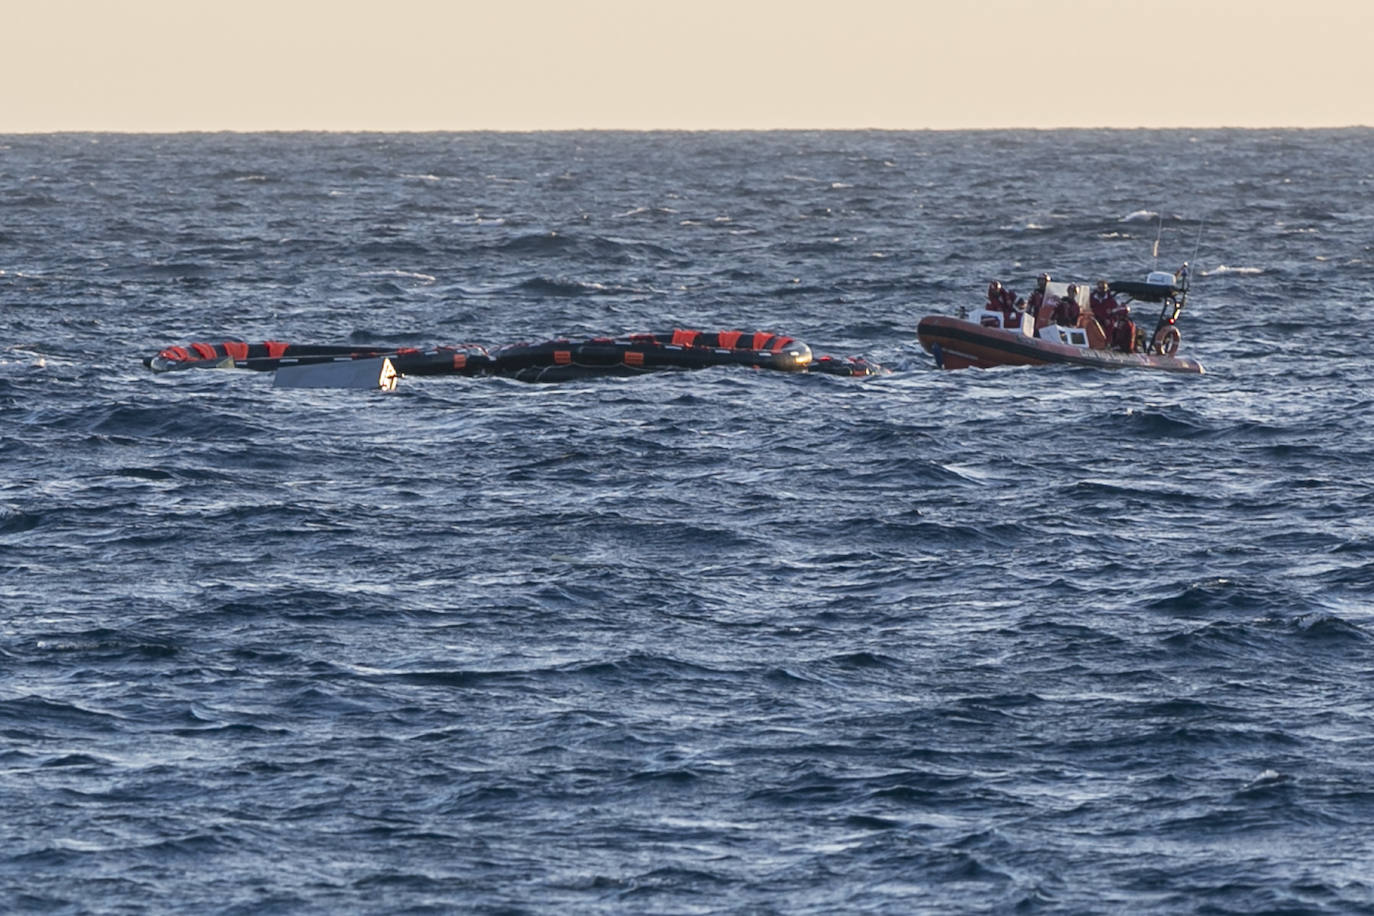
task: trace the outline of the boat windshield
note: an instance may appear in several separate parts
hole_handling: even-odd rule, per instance
[[[1087,308],[1089,297],[1089,286],[1085,283],[1072,283],[1053,281],[1048,281],[1046,285],[1046,298],[1053,298],[1062,300],[1068,297],[1068,287],[1072,285],[1076,286],[1075,301],[1082,307]]]

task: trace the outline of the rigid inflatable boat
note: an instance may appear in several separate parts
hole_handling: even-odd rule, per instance
[[[930,315],[920,320],[917,331],[920,343],[943,369],[986,368],[1005,366],[1068,365],[1110,369],[1147,369],[1198,374],[1205,372],[1199,361],[1176,355],[1182,337],[1176,323],[1187,299],[1189,266],[1185,263],[1176,275],[1161,271],[1150,272],[1145,281],[1118,281],[1107,284],[1111,294],[1123,297],[1122,306],[1135,302],[1161,306],[1154,332],[1148,336],[1136,329],[1125,347],[1110,345],[1107,335],[1088,308],[1087,284],[1045,283],[1043,302],[1035,313],[1021,308],[961,310],[957,316]],[[1055,316],[1065,314],[1059,303],[1072,302],[1074,319],[1057,321]]]

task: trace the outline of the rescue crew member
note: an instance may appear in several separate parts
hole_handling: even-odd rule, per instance
[[[1054,323],[1062,326],[1077,327],[1080,319],[1080,307],[1077,300],[1078,289],[1076,285],[1070,284],[1067,288],[1066,295],[1060,299],[1053,314]]]
[[[1034,318],[1038,318],[1047,294],[1046,286],[1050,279],[1049,273],[1042,273],[1037,278],[1036,287],[1026,300],[1026,311]]]
[[[1003,327],[1010,328],[1020,327],[1020,312],[1025,306],[1024,301],[1019,301],[1015,293],[998,281],[994,280],[989,284],[988,293],[988,301],[984,308],[991,311],[1001,311],[1003,318]]]
[[[1090,305],[1093,315],[1101,325],[1110,347],[1129,353],[1134,350],[1135,334],[1135,326],[1131,320],[1129,307],[1119,302],[1113,294],[1107,281],[1099,280],[1090,296]]]
[[[1098,280],[1090,294],[1089,302],[1092,313],[1105,330],[1114,320],[1116,312],[1120,309],[1120,305],[1111,291],[1108,283],[1104,280]]]

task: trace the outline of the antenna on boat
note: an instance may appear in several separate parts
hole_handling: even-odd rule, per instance
[[[1205,229],[1205,218],[1200,224],[1193,254],[1190,259],[1190,263],[1196,263],[1197,254],[1200,248],[1200,244],[1204,227]]]
[[[1158,219],[1157,228],[1157,235],[1152,248],[1152,254],[1154,263],[1152,268],[1157,268],[1158,264],[1159,248],[1162,235],[1162,214],[1157,214]]]

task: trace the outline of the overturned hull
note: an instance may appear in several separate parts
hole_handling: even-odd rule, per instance
[[[513,344],[491,350],[475,344],[421,348],[296,344],[274,341],[252,344],[234,340],[169,347],[142,362],[156,373],[198,368],[231,368],[274,372],[283,387],[393,387],[397,377],[450,375],[469,376],[494,375],[535,382],[550,382],[598,376],[627,376],[656,371],[698,369],[719,366],[739,366],[788,372],[812,372],[848,376],[870,376],[885,370],[861,358],[814,357],[809,346],[792,338],[765,332],[737,331],[708,332],[678,329],[672,332]]]

